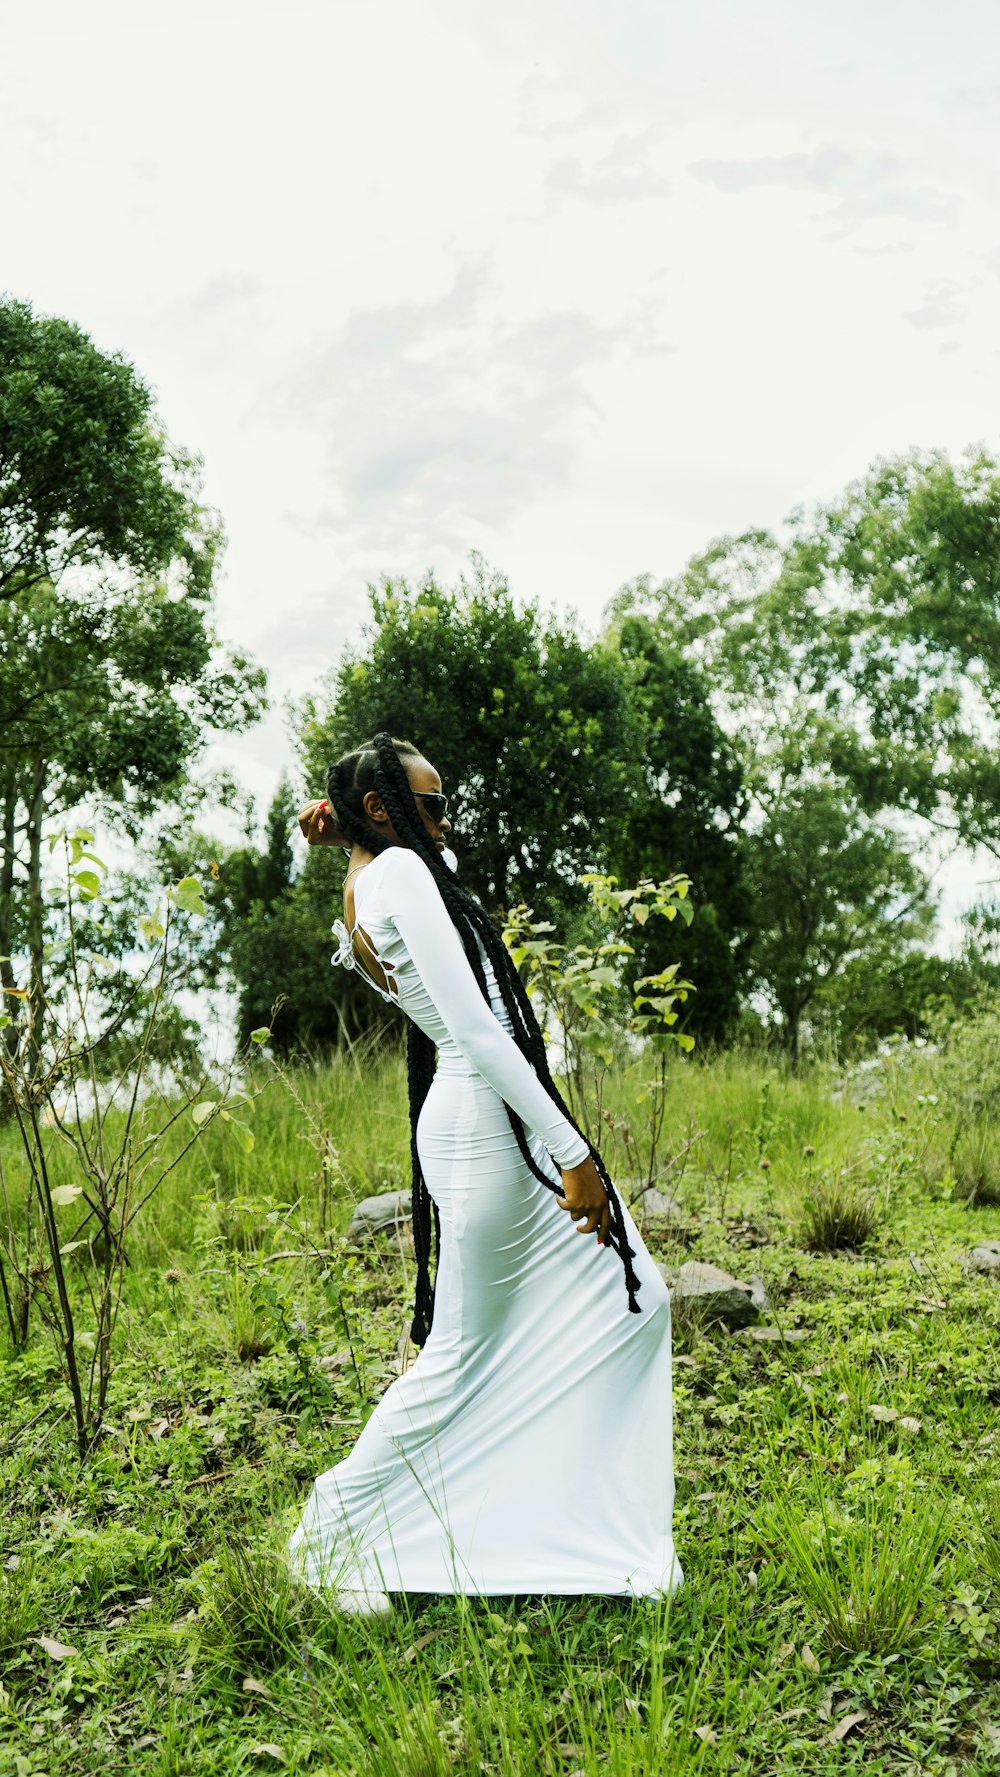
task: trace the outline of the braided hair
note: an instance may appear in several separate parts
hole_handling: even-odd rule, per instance
[[[460,936],[479,988],[489,1004],[490,996],[477,935],[490,959],[515,1039],[553,1101],[582,1136],[549,1072],[543,1036],[527,992],[497,929],[478,899],[456,880],[423,822],[402,760],[424,757],[419,748],[382,731],[332,765],[327,778],[327,796],[343,835],[377,855],[395,843],[370,823],[362,803],[367,792],[377,790],[397,836],[421,856],[431,871],[446,908]],[[435,1043],[411,1018],[407,1030],[409,1108],[411,1136],[413,1233],[417,1270],[415,1304],[409,1336],[417,1347],[425,1343],[433,1320],[434,1290],[430,1274],[432,1223],[435,1248],[435,1280],[440,1249],[440,1217],[422,1175],[416,1140],[417,1121],[435,1072]],[[629,1244],[621,1204],[599,1151],[584,1136],[610,1201],[612,1224],[606,1244],[616,1250],[623,1264],[630,1312],[641,1313],[636,1297],[641,1284],[632,1264],[635,1253]],[[540,1168],[531,1153],[521,1118],[507,1105],[506,1110],[522,1157],[532,1173],[556,1195],[563,1191]]]

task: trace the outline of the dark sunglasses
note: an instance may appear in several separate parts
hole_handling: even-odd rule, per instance
[[[419,798],[423,801],[432,820],[438,822],[447,817],[448,798],[443,792],[413,792],[414,796]]]

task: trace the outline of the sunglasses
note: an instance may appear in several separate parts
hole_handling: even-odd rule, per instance
[[[413,791],[413,795],[424,802],[428,813],[433,821],[438,822],[447,817],[448,798],[443,792],[419,792]]]

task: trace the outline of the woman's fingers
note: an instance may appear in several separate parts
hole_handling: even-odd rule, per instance
[[[331,814],[328,802],[324,799],[305,804],[298,812],[298,822],[303,836],[310,844],[325,843],[330,828]]]
[[[588,1235],[599,1234],[603,1242],[607,1238],[611,1225],[610,1201],[605,1193],[603,1201],[600,1205],[571,1204],[567,1198],[557,1196],[556,1201],[559,1207],[568,1211],[577,1226],[577,1232]]]

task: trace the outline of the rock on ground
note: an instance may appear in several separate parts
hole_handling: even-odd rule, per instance
[[[382,1232],[395,1232],[402,1234],[412,1217],[411,1193],[407,1191],[395,1191],[377,1194],[362,1200],[355,1207],[347,1233],[348,1239],[360,1243],[370,1239]]]
[[[755,1321],[761,1308],[767,1306],[761,1279],[755,1278],[750,1283],[737,1280],[720,1268],[704,1262],[687,1261],[673,1279],[664,1271],[675,1307],[689,1308],[704,1320],[719,1320],[731,1328],[738,1328]]]
[[[629,1206],[636,1222],[641,1225],[651,1222],[668,1220],[683,1215],[682,1206],[670,1194],[654,1189],[650,1189],[633,1199],[629,1198]]]

